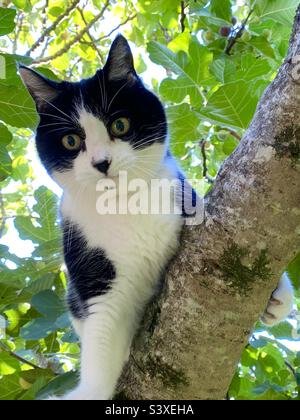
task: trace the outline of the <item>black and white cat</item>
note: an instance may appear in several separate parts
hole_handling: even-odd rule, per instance
[[[167,214],[133,214],[127,213],[99,214],[97,203],[100,190],[111,196],[119,202],[127,198],[118,190],[121,181],[119,174],[126,175],[127,180],[142,179],[147,186],[153,180],[177,180],[179,188],[173,194],[182,198],[183,177],[168,149],[167,123],[163,107],[158,98],[145,87],[135,71],[132,54],[125,38],[119,35],[112,44],[106,65],[91,78],[77,83],[64,82],[58,83],[49,80],[27,67],[19,66],[20,75],[36,103],[40,118],[36,134],[36,145],[41,160],[48,172],[63,189],[61,213],[64,236],[64,254],[69,276],[68,301],[74,327],[81,339],[81,378],[79,387],[63,398],[73,400],[108,399],[113,396],[117,382],[130,351],[130,346],[146,304],[153,296],[167,264],[178,249],[179,237],[184,220],[182,216],[182,200],[175,199],[177,210]],[[283,278],[281,285],[283,292],[269,303],[266,321],[273,322],[285,317],[291,308],[290,285],[287,279]],[[100,187],[107,179],[115,182],[115,188]],[[195,197],[190,187],[183,192],[191,197],[194,205]]]

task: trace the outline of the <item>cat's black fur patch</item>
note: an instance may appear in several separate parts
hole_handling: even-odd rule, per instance
[[[68,292],[68,302],[72,315],[77,318],[81,318],[87,316],[87,300],[94,297],[101,295],[107,292],[110,288],[112,280],[116,277],[116,271],[114,265],[107,257],[102,249],[94,248],[89,247],[79,227],[67,221],[63,221],[63,228],[64,255],[69,275]]]

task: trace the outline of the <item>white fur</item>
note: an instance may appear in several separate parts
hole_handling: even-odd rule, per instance
[[[55,178],[65,188],[61,206],[62,215],[81,227],[89,246],[102,248],[115,267],[117,275],[109,292],[104,295],[91,299],[88,303],[93,304],[90,315],[83,321],[74,321],[74,327],[81,337],[82,346],[81,365],[81,378],[79,387],[64,398],[74,400],[101,399],[111,398],[125,362],[129,355],[131,342],[146,304],[153,295],[165,265],[177,250],[179,234],[182,226],[182,219],[179,214],[163,215],[99,215],[96,210],[96,202],[99,194],[96,190],[96,182],[103,176],[93,168],[92,161],[108,158],[112,161],[108,176],[114,178],[120,169],[127,169],[129,178],[136,176],[150,182],[151,178],[166,179],[175,179],[178,171],[174,162],[171,158],[166,162],[162,162],[166,145],[156,144],[141,152],[133,151],[131,146],[120,140],[111,141],[101,121],[83,110],[80,114],[80,122],[85,130],[87,151],[79,155],[75,162],[74,169],[64,174],[56,173]],[[124,159],[126,164],[122,166]]]
[[[286,273],[284,273],[279,283],[278,288],[274,291],[265,311],[262,317],[263,323],[268,326],[273,326],[285,320],[291,312],[293,307],[293,302],[294,294],[293,287]]]

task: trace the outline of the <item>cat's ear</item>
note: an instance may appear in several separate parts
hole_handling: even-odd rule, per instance
[[[48,79],[39,73],[19,63],[18,69],[22,80],[34,100],[36,104],[37,110],[40,111],[47,106],[48,103],[52,101],[57,97],[60,92],[58,83],[55,82]]]
[[[125,37],[118,35],[113,42],[111,46],[107,61],[104,67],[104,70],[108,76],[108,80],[124,80],[129,79],[136,80],[137,76],[135,71],[134,66],[133,56],[129,45]]]

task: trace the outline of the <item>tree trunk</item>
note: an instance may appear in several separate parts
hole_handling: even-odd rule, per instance
[[[169,269],[163,291],[159,301],[149,307],[142,327],[133,347],[132,355],[121,382],[122,396],[131,399],[224,399],[243,349],[246,344],[254,324],[262,312],[284,269],[300,249],[300,56],[300,12],[299,6],[287,58],[281,67],[276,78],[264,93],[250,127],[234,153],[229,157],[220,170],[215,186],[205,201],[205,219],[202,225],[195,227],[186,227],[183,234],[181,251]]]

